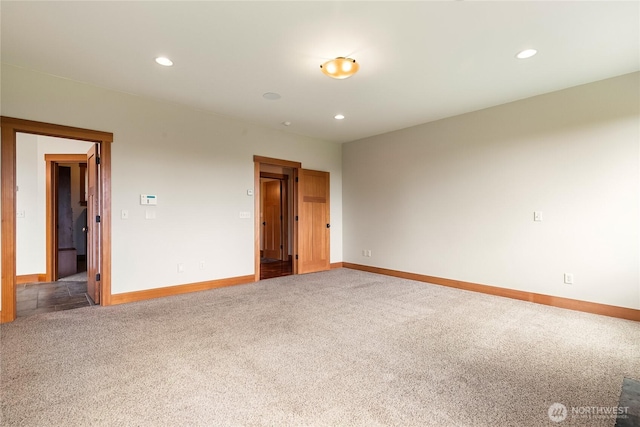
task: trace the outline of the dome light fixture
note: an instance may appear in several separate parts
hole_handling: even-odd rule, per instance
[[[338,120],[342,120],[346,117],[342,114],[336,114],[334,117],[334,119]]]
[[[359,69],[359,64],[356,63],[355,59],[342,57],[339,57],[332,60],[323,63],[320,67],[323,73],[328,76],[335,79],[345,79],[355,74]]]

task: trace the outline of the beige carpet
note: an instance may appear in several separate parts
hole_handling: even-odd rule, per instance
[[[323,273],[277,278],[252,284],[111,307],[95,307],[31,316],[0,327],[2,426],[506,426],[614,426],[615,418],[584,418],[570,414],[560,423],[551,422],[547,410],[556,402],[568,407],[617,407],[624,377],[640,377],[640,324],[341,268]]]

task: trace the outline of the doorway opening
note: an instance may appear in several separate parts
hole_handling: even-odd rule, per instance
[[[59,236],[54,231],[56,213],[51,205],[42,209],[32,206],[18,208],[18,192],[20,188],[17,177],[17,142],[18,134],[41,137],[51,137],[84,142],[90,149],[78,158],[66,159],[47,159],[48,170],[42,172],[49,184],[57,180],[54,170],[61,171],[60,167],[70,167],[86,163],[85,179],[88,237],[86,259],[87,287],[93,286],[98,298],[93,300],[102,305],[109,305],[111,300],[111,252],[110,248],[111,220],[110,198],[111,192],[111,144],[114,136],[110,133],[6,117],[0,117],[0,124],[2,135],[1,145],[2,201],[2,240],[1,244],[2,262],[1,319],[3,323],[15,320],[17,313],[17,298],[21,285],[30,282],[54,282],[63,274],[59,270],[60,264],[73,267],[73,250],[62,251],[58,249],[73,249],[74,243],[66,243],[65,247],[54,246]],[[32,256],[28,254],[21,258],[20,270],[17,265],[18,253],[25,247],[18,245],[19,227],[33,232],[26,237],[27,241],[45,241]],[[39,213],[46,216],[47,227],[44,231],[37,227],[22,227],[20,221],[29,218],[37,218]],[[36,268],[23,266],[24,259],[28,262],[35,261]],[[78,256],[76,247],[75,268],[78,269]],[[77,289],[71,291],[67,285],[66,293],[78,293]],[[53,143],[46,146],[56,153]],[[40,224],[45,223],[44,219],[35,221]],[[19,275],[19,270],[28,272]],[[84,269],[81,258],[80,267]],[[58,290],[49,292],[55,294]]]
[[[260,280],[265,279],[284,276],[293,274],[293,207],[293,200],[290,196],[293,192],[293,169],[285,167],[265,164],[261,165],[260,178],[260,219],[261,223],[260,240]]]
[[[45,154],[46,169],[46,214],[47,268],[47,279],[55,281],[83,273],[86,278],[88,251],[87,233],[88,229],[87,216],[87,154]],[[80,148],[85,151],[93,147],[92,143],[87,143],[87,147]]]
[[[264,259],[285,264],[283,268],[277,271],[278,275],[313,273],[330,269],[330,177],[329,172],[303,169],[301,163],[259,156],[254,156],[254,267],[255,282],[265,278],[269,264]],[[288,271],[288,259],[291,255],[291,269]]]
[[[88,260],[92,248],[88,245],[87,200],[87,151],[94,149],[95,143],[18,134],[17,149],[17,175],[19,184],[25,175],[38,176],[38,191],[26,184],[18,194],[17,204],[19,212],[34,207],[24,201],[38,193],[42,193],[40,181],[45,181],[45,209],[41,215],[46,218],[46,227],[42,236],[25,236],[24,225],[18,222],[17,243],[18,284],[16,290],[17,318],[45,312],[65,310],[91,306],[96,304],[88,295]],[[46,272],[41,281],[27,280],[20,273],[27,271],[40,271],[42,260],[27,262],[23,259],[41,251],[43,241],[46,245]],[[37,144],[37,157],[32,165],[27,157],[29,144]],[[64,151],[65,149],[74,152],[69,154],[48,154],[52,151]],[[43,151],[45,163],[43,168],[41,161]],[[38,204],[42,204],[40,195],[38,194]]]

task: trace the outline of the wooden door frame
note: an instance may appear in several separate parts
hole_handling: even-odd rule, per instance
[[[55,176],[55,166],[60,163],[71,164],[79,164],[87,162],[87,154],[45,154],[46,170],[46,268],[45,281],[50,282],[56,281],[58,268],[57,263],[57,254],[58,250],[57,233],[55,233],[55,227],[57,223],[57,184]]]
[[[0,323],[12,322],[16,317],[16,143],[17,133],[32,134],[93,142],[100,145],[101,167],[100,173],[101,217],[102,230],[100,244],[102,255],[100,262],[101,278],[101,305],[111,305],[111,146],[114,134],[105,132],[0,116],[1,145],[0,149],[1,157],[0,171],[2,183],[0,195],[2,203],[1,210],[1,237],[0,248],[2,269],[1,274],[1,306]]]
[[[289,168],[293,170],[293,176],[292,176],[294,188],[293,195],[293,216],[295,217],[298,213],[296,178],[298,174],[298,170],[302,167],[300,162],[291,161],[260,156],[254,155],[253,159],[254,161],[254,281],[260,281],[260,239],[261,231],[260,210],[261,192],[260,177],[262,164]],[[297,263],[294,256],[297,252],[297,245],[298,233],[297,222],[293,220],[293,247],[292,274],[297,274]]]

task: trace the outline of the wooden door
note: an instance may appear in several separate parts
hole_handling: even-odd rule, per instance
[[[298,248],[297,273],[301,274],[326,270],[330,270],[330,212],[329,208],[330,194],[330,181],[328,172],[300,169],[298,173]]]
[[[264,182],[263,228],[264,248],[263,254],[265,258],[281,259],[282,255],[282,221],[281,198],[281,180],[271,180]]]
[[[94,144],[87,154],[87,228],[87,294],[96,304],[100,304],[100,216],[100,193],[98,185],[99,162],[98,149],[98,145]]]

